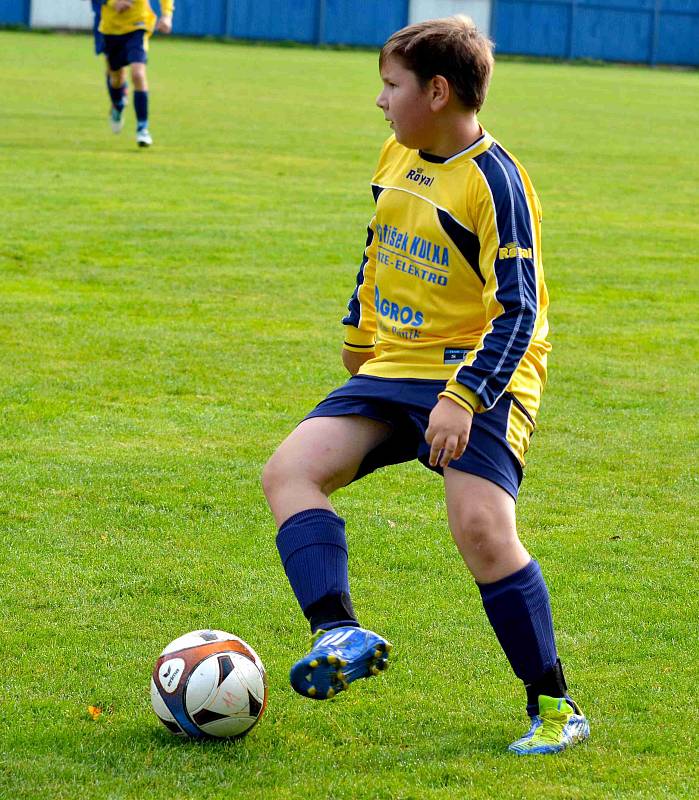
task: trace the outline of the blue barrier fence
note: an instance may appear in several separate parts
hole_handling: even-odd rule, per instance
[[[31,0],[0,0],[0,24],[7,25],[28,25],[30,17]]]
[[[496,52],[571,59],[582,58],[655,64],[699,65],[699,0],[492,0],[491,37],[496,41]],[[212,36],[279,41],[289,40],[312,44],[338,44],[380,46],[393,32],[408,23],[410,0],[177,0],[175,30],[179,35]],[[0,0],[0,24],[29,24],[31,0]]]
[[[335,44],[379,46],[396,30],[407,24],[409,0],[179,0],[176,4],[176,32],[181,35],[203,36],[207,35],[258,40],[293,41],[311,44]]]
[[[571,59],[584,58],[658,64],[699,65],[699,0],[493,0],[491,34],[499,53],[524,54]]]

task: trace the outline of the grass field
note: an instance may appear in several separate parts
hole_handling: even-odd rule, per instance
[[[288,668],[307,645],[307,630],[280,566],[258,476],[263,462],[299,418],[344,377],[339,358],[340,320],[353,283],[372,206],[368,183],[386,128],[372,101],[379,89],[375,53],[237,46],[195,41],[154,41],[151,54],[153,150],[137,151],[129,121],[121,138],[108,132],[102,70],[87,37],[0,32],[0,436],[0,525],[3,553],[0,641],[0,798],[168,798],[318,798],[330,800],[472,798],[561,799],[697,797],[697,377],[699,73],[501,62],[481,121],[526,164],[544,203],[545,266],[552,299],[551,377],[519,505],[521,536],[544,568],[551,590],[561,653],[575,695],[592,720],[589,744],[551,759],[516,759],[503,748],[524,729],[522,694],[497,646],[447,529],[440,481],[417,465],[396,467],[337,495],[337,509],[348,520],[353,594],[360,618],[395,643],[392,670],[329,703],[304,701],[287,686]],[[209,626],[232,630],[255,646],[269,670],[269,707],[259,726],[242,742],[199,745],[176,741],[153,717],[148,697],[149,671],[164,644],[188,630]],[[93,721],[88,705],[104,711]]]

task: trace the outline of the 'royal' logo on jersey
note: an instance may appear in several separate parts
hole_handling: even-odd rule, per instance
[[[435,178],[427,176],[422,168],[410,169],[405,176],[406,179],[416,182],[421,186],[431,187],[433,185]]]
[[[533,259],[533,252],[532,248],[521,248],[515,241],[499,248],[498,253],[498,259],[503,260],[517,258],[526,258]]]

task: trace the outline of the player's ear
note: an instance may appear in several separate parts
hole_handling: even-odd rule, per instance
[[[447,105],[450,97],[450,88],[449,83],[445,77],[441,75],[435,75],[431,80],[431,103],[433,111],[438,111]]]

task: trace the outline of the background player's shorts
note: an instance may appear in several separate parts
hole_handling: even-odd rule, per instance
[[[142,30],[138,30],[120,35],[104,35],[105,51],[111,71],[115,71],[134,63],[147,63],[146,40],[146,32]]]
[[[443,471],[440,467],[430,467],[428,462],[430,449],[424,438],[431,412],[445,386],[445,381],[414,379],[390,379],[359,375],[351,377],[347,383],[330,393],[306,418],[357,415],[388,423],[393,429],[389,438],[367,454],[354,479],[358,479],[384,466],[417,459],[426,467],[442,475]],[[511,395],[506,392],[491,410],[474,415],[469,441],[462,458],[450,462],[449,467],[485,478],[498,485],[516,499],[522,478],[522,467],[515,453],[515,448],[527,448],[533,424]]]

